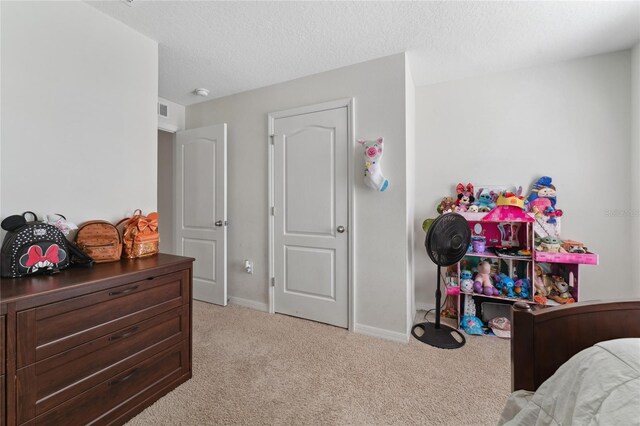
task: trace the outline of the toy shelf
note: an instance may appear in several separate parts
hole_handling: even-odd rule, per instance
[[[584,264],[598,265],[598,255],[593,253],[580,254],[570,253],[556,253],[540,252],[535,250],[535,241],[536,233],[548,236],[550,231],[559,232],[559,223],[551,225],[530,214],[520,215],[518,220],[499,221],[486,219],[488,212],[475,213],[463,212],[461,214],[468,222],[473,237],[484,237],[486,244],[485,252],[474,252],[470,250],[460,262],[448,268],[447,273],[448,285],[459,286],[459,294],[450,294],[449,312],[453,311],[459,328],[466,304],[475,306],[476,316],[486,323],[489,318],[483,318],[483,311],[489,312],[495,309],[496,304],[510,305],[518,301],[522,301],[531,305],[536,305],[536,283],[542,283],[546,286],[553,285],[553,279],[562,279],[569,287],[568,294],[577,302],[579,298],[579,265]],[[526,278],[530,284],[527,298],[507,296],[507,293],[498,295],[487,295],[460,289],[460,278],[462,270],[472,270],[474,281],[478,264],[484,260],[490,263],[492,274],[505,274],[514,281]],[[531,253],[532,256],[498,255],[493,250],[500,247],[518,247]],[[559,303],[550,298],[545,302],[549,305],[558,305]],[[504,308],[505,316],[510,315],[510,311]]]

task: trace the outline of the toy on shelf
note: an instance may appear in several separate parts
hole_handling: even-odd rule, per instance
[[[505,191],[499,194],[496,200],[495,207],[482,219],[483,221],[502,222],[533,222],[534,220],[524,211],[525,203],[524,197],[522,195],[521,197],[522,189],[521,186],[516,193]]]
[[[530,293],[530,284],[528,279],[524,278],[525,279],[520,279],[515,282],[514,285],[514,292],[516,296],[525,299],[529,299]]]
[[[477,193],[475,202],[472,204],[477,206],[479,212],[488,212],[495,208],[496,204],[494,200],[494,192],[484,188],[480,188]]]
[[[474,290],[476,293],[483,294],[490,296],[496,296],[500,293],[494,286],[490,276],[491,272],[491,267],[490,263],[486,261],[483,261],[478,264],[478,272],[475,279],[474,286]]]
[[[516,295],[514,291],[514,287],[515,285],[514,280],[505,274],[500,272],[499,277],[499,281],[501,289],[500,289],[503,295],[510,298],[514,298]]]
[[[460,281],[460,287],[462,291],[467,292],[472,292],[473,290],[473,286],[474,282],[472,278],[472,272],[468,270],[462,270],[460,276],[461,280]]]
[[[486,249],[486,237],[482,236],[472,236],[472,251],[476,253],[484,253]]]
[[[463,313],[464,316],[475,316],[476,314],[476,310],[475,301],[472,296],[468,295],[465,295],[465,299]]]
[[[382,173],[381,166],[381,161],[383,153],[383,138],[381,137],[374,141],[358,140],[358,143],[364,146],[365,167],[364,180],[366,185],[377,191],[383,192],[388,188],[389,182]]]
[[[549,293],[546,286],[544,282],[544,273],[541,266],[537,264],[534,269],[535,269],[535,276],[534,280],[535,292],[536,295],[540,295],[545,298]]]
[[[570,240],[564,240],[562,243],[561,247],[568,253],[580,254],[584,254],[588,253],[588,248],[581,242]]]
[[[568,252],[562,247],[562,242],[559,238],[549,235],[542,238],[536,246],[536,250],[540,252],[559,253],[564,253]]]
[[[553,276],[553,288],[550,293],[549,298],[560,304],[574,303],[575,301],[570,292],[569,291],[569,284],[567,284],[563,277],[559,276]]]
[[[443,214],[451,212],[457,212],[458,210],[456,206],[456,200],[452,197],[443,197],[441,201],[436,208],[436,209],[439,214]]]
[[[556,189],[552,182],[552,178],[548,176],[543,176],[537,180],[532,189],[527,201],[528,201],[529,209],[538,217],[546,216],[548,223],[552,224],[556,223],[556,218],[562,216],[563,211],[556,208]]]
[[[469,209],[469,206],[476,200],[473,194],[474,188],[472,184],[468,183],[466,187],[461,183],[456,186],[457,198],[455,204],[458,208],[458,211],[465,212]]]

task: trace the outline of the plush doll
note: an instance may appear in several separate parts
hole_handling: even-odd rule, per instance
[[[562,241],[556,237],[551,235],[549,235],[542,238],[536,248],[537,251],[555,253],[566,253],[566,250],[562,246]]]
[[[383,151],[383,138],[381,137],[374,142],[362,140],[357,141],[364,147],[365,167],[364,180],[366,185],[380,192],[384,191],[388,188],[389,182],[382,173],[381,168],[381,162]]]
[[[553,276],[553,289],[549,297],[556,302],[561,304],[574,303],[575,301],[571,295],[569,291],[569,286],[562,277],[558,276]]]
[[[513,279],[509,277],[506,274],[503,273],[499,274],[500,278],[500,282],[502,286],[502,293],[506,296],[511,298],[515,297],[514,287],[514,283]]]
[[[497,296],[499,293],[497,289],[494,286],[490,277],[491,271],[491,267],[490,263],[486,261],[483,261],[478,264],[478,272],[475,279],[474,286],[474,291],[479,294],[484,294],[490,296]]]
[[[548,294],[546,287],[543,280],[544,273],[540,265],[536,264],[535,267],[535,277],[534,279],[535,293],[539,294],[545,298]]]
[[[473,290],[473,284],[472,275],[471,271],[467,270],[463,270],[461,271],[460,280],[460,287],[463,292],[472,292]]]
[[[521,279],[517,280],[514,284],[514,292],[516,296],[516,297],[520,297],[526,299],[528,299],[530,294],[529,291],[530,286],[529,281],[529,280],[525,278],[526,279]]]
[[[570,240],[564,240],[561,247],[569,253],[584,254],[588,253],[588,248],[581,242]]]
[[[472,204],[478,206],[478,211],[483,212],[488,212],[497,206],[494,200],[494,194],[493,192],[483,188],[480,188],[477,193],[475,202]]]
[[[552,182],[552,178],[548,176],[543,176],[537,180],[534,184],[527,201],[530,210],[535,213],[537,217],[546,216],[548,223],[553,224],[557,222],[556,217],[562,216],[563,212],[556,208],[556,189]]]
[[[440,203],[436,208],[437,212],[441,214],[452,212],[457,212],[458,210],[456,206],[455,207],[455,202],[454,198],[450,197],[443,197]]]
[[[466,187],[461,183],[456,186],[457,198],[455,204],[459,209],[459,211],[466,212],[471,204],[475,201],[475,197],[473,195],[474,188],[472,184],[468,183]]]

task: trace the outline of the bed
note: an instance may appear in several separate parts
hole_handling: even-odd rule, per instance
[[[500,424],[629,424],[640,424],[640,324],[640,300],[633,301],[587,302],[548,308],[533,308],[522,302],[516,303],[513,308],[511,351],[512,377],[512,393],[501,416]]]

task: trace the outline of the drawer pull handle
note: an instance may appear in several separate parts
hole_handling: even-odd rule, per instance
[[[140,286],[136,285],[120,291],[109,292],[109,296],[114,296],[129,293],[134,291],[138,289],[138,287]]]
[[[114,380],[109,382],[108,384],[109,386],[113,386],[119,384],[128,380],[132,377],[134,376],[137,371],[137,369],[134,369],[127,375],[119,379]]]
[[[108,340],[113,341],[125,338],[130,336],[136,332],[139,328],[139,326],[134,326],[129,329],[125,332],[119,335],[114,335],[110,336]]]

